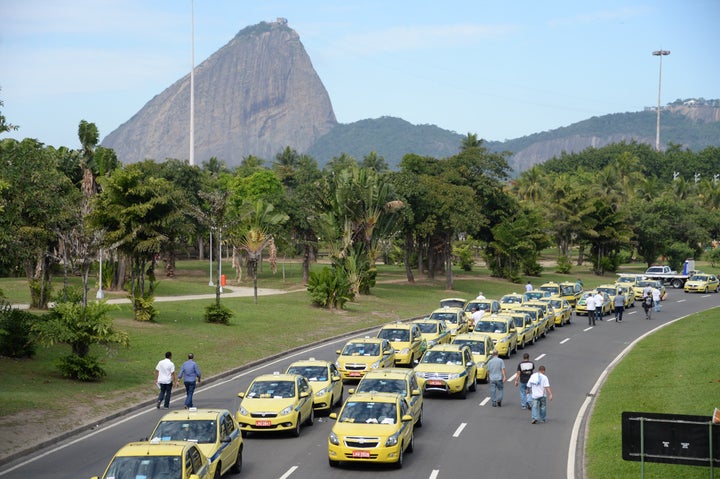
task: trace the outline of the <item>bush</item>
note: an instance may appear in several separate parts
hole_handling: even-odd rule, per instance
[[[712,267],[717,267],[720,263],[720,247],[715,247],[707,253],[706,258],[710,263],[711,263]]]
[[[568,256],[564,255],[558,257],[557,264],[555,270],[555,272],[562,274],[569,274],[572,269],[572,263]]]
[[[459,241],[453,243],[452,252],[455,264],[459,265],[462,270],[468,272],[472,271],[472,268],[474,264],[474,252],[473,243],[470,241]]]
[[[139,297],[135,298],[134,307],[134,315],[136,320],[141,321],[153,321],[158,317],[158,312],[156,308],[154,308],[154,297],[150,295],[146,297]]]
[[[205,308],[205,313],[204,320],[209,323],[228,325],[234,313],[230,309],[223,305],[214,303]]]
[[[83,357],[75,354],[70,354],[59,358],[57,362],[57,366],[64,378],[75,379],[80,381],[87,382],[96,381],[107,375],[100,365],[98,358],[92,355],[87,355]]]
[[[35,344],[33,336],[31,333],[32,324],[35,318],[33,314],[23,310],[13,309],[9,307],[5,307],[0,310],[0,355],[15,358],[29,358],[35,355]]]
[[[308,289],[313,304],[326,308],[337,308],[342,309],[347,301],[351,300],[355,297],[352,292],[351,285],[346,276],[337,268],[324,267],[320,272],[311,272],[309,280]]]

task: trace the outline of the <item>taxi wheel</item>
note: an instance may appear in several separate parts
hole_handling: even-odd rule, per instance
[[[248,436],[248,432],[244,430],[241,430],[241,437],[246,438]]]
[[[299,414],[296,422],[295,427],[292,431],[292,436],[294,437],[298,437],[300,436],[301,424],[302,420],[300,415]]]
[[[414,433],[411,435],[409,444],[406,450],[407,450],[408,453],[412,453],[414,450]]]
[[[396,469],[401,469],[403,466],[404,453],[402,445],[401,445],[400,449],[399,447],[398,459],[394,465]]]
[[[306,425],[311,426],[314,424],[314,409],[311,408],[310,414],[308,418],[305,422]]]
[[[231,472],[234,474],[237,474],[241,472],[242,468],[242,447],[239,447],[235,462],[231,468]]]
[[[526,343],[524,337],[523,338],[523,339],[521,343],[518,347],[521,349],[525,349]]]
[[[416,422],[415,423],[414,427],[418,428],[423,426],[423,407],[420,408],[419,416]]]
[[[329,466],[333,468],[335,468],[339,466],[339,461],[334,461],[336,460],[329,459]]]
[[[467,398],[468,386],[468,382],[467,379],[463,385],[463,388],[458,393],[458,397],[461,399],[465,399]]]
[[[219,463],[217,468],[216,466],[215,472],[213,476],[213,479],[219,479],[221,478],[220,465]]]
[[[476,381],[471,381],[469,388],[470,391],[474,392],[477,390],[477,386]],[[476,373],[475,376],[476,378]]]

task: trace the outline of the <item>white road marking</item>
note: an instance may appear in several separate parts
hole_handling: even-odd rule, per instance
[[[592,327],[594,326],[590,326],[585,329],[582,331],[588,331],[594,328]]]
[[[298,466],[292,466],[287,472],[281,476],[280,477],[279,479],[286,479],[294,472],[298,469]]]
[[[680,303],[684,302],[687,300],[683,299],[681,299],[676,302]]]
[[[569,338],[565,338],[564,340],[560,341],[559,345],[560,344],[563,344],[569,341],[571,339]]]
[[[483,406],[487,404],[490,400],[490,397],[485,397],[479,404],[479,406]]]
[[[459,437],[462,432],[466,426],[468,424],[466,423],[461,423],[459,427],[456,430],[453,435],[453,437]]]
[[[534,359],[537,361],[538,361],[546,356],[546,354],[544,353],[542,354],[541,354]]]
[[[514,381],[514,380],[517,375],[517,373],[514,374],[505,381],[510,382]]]
[[[435,479],[437,478],[439,474],[439,470],[433,470],[430,475],[429,478],[430,479]]]

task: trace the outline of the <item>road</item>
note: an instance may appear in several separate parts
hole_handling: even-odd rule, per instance
[[[690,295],[671,288],[662,312],[653,314],[654,320],[646,321],[639,306],[626,311],[625,322],[618,324],[608,318],[590,329],[586,317],[573,317],[573,323],[550,333],[543,339],[525,349],[537,365],[545,364],[555,399],[548,405],[548,423],[531,425],[528,412],[520,409],[518,392],[510,381],[522,354],[505,361],[508,375],[502,409],[490,407],[488,385],[482,384],[464,400],[440,397],[425,397],[424,427],[416,429],[414,453],[406,455],[403,469],[348,466],[334,470],[328,466],[327,439],[333,421],[319,416],[312,427],[303,427],[300,438],[277,435],[246,437],[243,472],[237,477],[280,479],[370,478],[379,473],[388,478],[426,478],[433,479],[469,477],[524,477],[532,470],[535,477],[580,479],[582,466],[575,456],[581,457],[582,447],[574,442],[583,436],[578,417],[587,410],[588,402],[608,367],[636,339],[660,326],[685,315],[720,305],[720,294]],[[39,479],[88,478],[102,473],[113,453],[126,442],[143,438],[150,433],[163,411],[150,405],[100,425],[95,429],[57,443],[53,448],[29,452],[23,458],[0,467],[0,479],[28,478]],[[347,337],[297,351],[203,384],[194,394],[197,407],[220,407],[235,411],[239,403],[237,392],[245,389],[257,374],[284,370],[292,361],[310,357],[333,360]],[[181,408],[185,393],[177,390],[170,408]]]

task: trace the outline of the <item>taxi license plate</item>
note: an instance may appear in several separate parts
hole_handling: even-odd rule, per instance
[[[428,385],[435,386],[443,386],[444,384],[445,383],[441,380],[428,380]]]
[[[351,372],[350,371],[349,376],[356,377],[362,376],[360,372]]]
[[[256,420],[256,421],[255,425],[259,427],[267,427],[271,426],[271,421],[269,420]]]
[[[361,450],[354,450],[352,453],[352,457],[357,458],[369,458],[370,456],[370,452]]]

